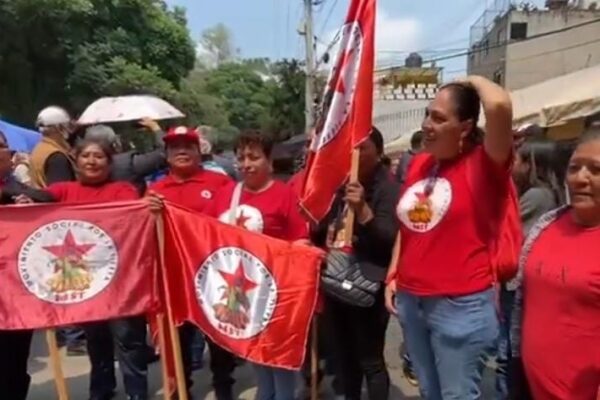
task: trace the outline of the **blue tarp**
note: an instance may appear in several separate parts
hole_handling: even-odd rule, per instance
[[[14,151],[30,153],[38,142],[41,140],[41,133],[10,124],[4,121],[0,120],[0,131],[2,131],[6,137],[8,142],[9,148]]]

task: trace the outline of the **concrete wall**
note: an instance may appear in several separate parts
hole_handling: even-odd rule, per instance
[[[600,22],[539,38],[522,41],[512,41],[509,45],[485,50],[486,44],[492,47],[503,41],[509,41],[511,23],[527,22],[527,38],[537,35],[558,30],[600,18],[600,11],[574,10],[560,10],[556,11],[542,10],[528,12],[513,10],[500,18],[480,45],[483,50],[468,56],[468,73],[481,75],[491,79],[501,76],[500,83],[511,90],[522,88],[549,79],[595,65],[600,63]]]
[[[521,88],[585,68],[600,64],[600,23],[594,23],[582,27],[532,40],[512,44],[508,47],[506,55],[506,78],[505,85],[510,90],[515,90]],[[555,12],[549,12],[542,15],[531,14],[528,19],[528,36],[546,32],[600,18],[600,13],[570,11],[569,13]],[[512,22],[519,22],[526,18],[518,13],[514,13]]]
[[[504,16],[498,19],[496,23],[482,42],[475,48],[473,53],[469,55],[467,60],[468,66],[467,70],[469,75],[480,75],[492,80],[498,71],[504,77],[506,51],[507,45],[499,45],[507,42],[509,37],[509,30],[508,26],[509,15],[505,14]],[[500,84],[504,83],[502,78]]]
[[[388,143],[404,135],[411,134],[420,128],[425,114],[425,110],[430,101],[426,100],[376,100],[374,101],[373,122],[380,130],[384,138],[384,142]]]

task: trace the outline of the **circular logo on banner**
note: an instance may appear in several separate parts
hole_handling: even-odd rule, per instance
[[[333,68],[330,74],[324,101],[325,105],[322,114],[327,116],[319,135],[314,142],[316,147],[312,149],[318,151],[332,141],[339,133],[342,127],[346,122],[352,108],[358,77],[363,47],[363,38],[360,24],[355,21],[344,25],[341,31],[340,49]]]
[[[211,192],[207,190],[202,190],[201,193],[201,197],[203,197],[205,199],[211,199],[213,196]]]
[[[444,178],[436,178],[432,193],[428,196],[425,191],[428,179],[421,180],[410,186],[403,195],[398,204],[397,209],[397,214],[401,222],[408,228],[416,232],[426,232],[434,228],[443,218],[446,214],[450,206],[452,199],[452,189],[449,181]]]
[[[214,252],[202,264],[195,278],[196,295],[201,308],[211,324],[220,332],[234,339],[245,339],[253,337],[265,329],[271,320],[277,300],[277,288],[274,278],[262,261],[250,253],[240,248],[234,247],[225,247]]]
[[[235,222],[233,225],[240,227],[253,232],[262,233],[264,228],[264,222],[262,214],[257,208],[247,205],[239,205],[236,210],[235,217]],[[219,218],[219,221],[230,224],[230,210],[223,212]]]
[[[110,236],[97,226],[86,221],[72,220],[60,220],[42,226],[33,232],[22,244],[18,257],[18,270],[23,283],[29,291],[41,300],[57,304],[73,304],[83,302],[98,294],[110,284],[117,270],[118,264],[118,254],[115,244]]]

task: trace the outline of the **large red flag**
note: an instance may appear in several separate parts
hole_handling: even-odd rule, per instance
[[[176,325],[188,321],[197,325],[215,343],[241,357],[260,364],[298,370],[302,365],[310,323],[316,303],[322,254],[319,250],[305,246],[296,246],[286,242],[234,227],[169,204],[165,213],[165,257],[169,289]]]
[[[355,147],[368,137],[372,124],[374,52],[374,32],[376,0],[352,0],[345,23],[341,31],[340,48],[333,68],[330,75],[324,99],[322,119],[317,126],[317,136],[312,140],[311,149],[308,155],[307,167],[301,203],[308,215],[315,221],[319,221],[327,214],[338,190],[348,177],[351,166],[352,152]]]
[[[0,207],[0,330],[32,329],[58,326],[142,314],[156,307],[156,248],[154,220],[146,206],[140,202],[125,202],[111,204],[10,206]]]

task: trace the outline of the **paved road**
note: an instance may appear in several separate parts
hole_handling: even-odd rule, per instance
[[[34,340],[30,362],[30,370],[33,380],[29,395],[27,400],[53,400],[57,398],[51,373],[43,334],[37,333]],[[393,385],[390,397],[391,400],[402,400],[419,399],[418,391],[404,379],[401,369],[401,362],[398,352],[402,339],[400,330],[397,323],[393,319],[390,324],[386,349],[386,357]],[[87,388],[89,376],[89,364],[86,357],[67,357],[63,357],[63,365],[71,400],[87,400]],[[256,390],[252,370],[247,366],[237,369],[235,373],[236,383],[235,390],[239,400],[253,400]],[[206,368],[194,374],[194,395],[196,400],[214,400],[210,385],[210,371]],[[161,382],[160,363],[156,363],[151,366],[150,377],[150,389],[157,400],[162,399],[160,388]],[[486,378],[486,393],[483,398],[492,400],[491,381],[491,375]],[[330,400],[334,397],[328,389],[329,385],[325,382],[321,396],[322,400]],[[117,400],[124,400],[123,390],[120,383]]]

